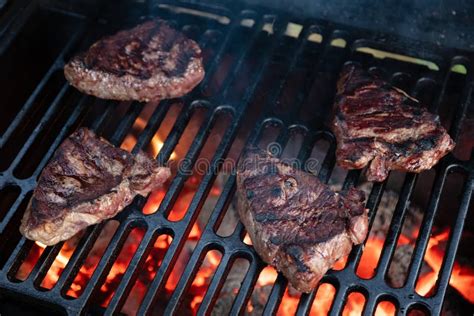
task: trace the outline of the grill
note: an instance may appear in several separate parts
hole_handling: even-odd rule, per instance
[[[2,155],[0,179],[1,194],[0,227],[0,295],[61,313],[113,314],[120,312],[158,236],[165,234],[173,237],[138,309],[138,314],[151,313],[208,196],[226,157],[237,157],[244,144],[278,145],[284,148],[296,147],[292,154],[302,162],[310,160],[315,144],[324,140],[328,145],[318,168],[318,178],[327,183],[335,170],[335,138],[327,128],[339,70],[346,61],[358,62],[384,76],[430,105],[430,111],[438,112],[458,146],[454,154],[447,155],[436,167],[421,226],[416,241],[405,284],[399,288],[390,287],[386,278],[418,180],[422,175],[402,174],[399,195],[373,278],[362,278],[355,273],[364,251],[364,246],[354,247],[344,269],[329,271],[321,282],[331,284],[337,290],[330,308],[331,315],[341,314],[351,292],[361,292],[365,298],[363,314],[373,314],[381,300],[392,302],[401,315],[417,308],[435,315],[440,314],[468,214],[474,179],[474,159],[470,156],[469,131],[466,126],[473,90],[471,61],[472,53],[425,42],[314,19],[305,19],[257,6],[227,5],[201,5],[183,2],[117,3],[80,8],[47,2],[14,1],[0,11],[2,40],[0,46],[4,69],[30,73],[28,78],[14,78],[13,82],[25,82],[24,87],[10,87],[7,82],[2,87],[12,103],[2,120],[0,144]],[[176,102],[183,105],[156,158],[162,163],[167,162],[181,142],[196,113],[200,112],[201,120],[155,214],[146,215],[142,211],[147,199],[139,197],[115,218],[119,225],[79,298],[70,299],[66,294],[104,227],[105,223],[89,228],[78,244],[53,289],[46,290],[40,285],[64,244],[45,248],[26,279],[20,282],[15,276],[35,244],[19,236],[18,225],[39,174],[63,139],[79,126],[87,126],[120,146],[148,104],[102,101],[80,94],[67,84],[60,73],[66,60],[101,36],[137,23],[142,17],[161,16],[197,40],[205,53],[206,77],[198,88],[180,100],[161,101],[151,112],[143,129],[137,136],[132,152],[147,148]],[[162,310],[164,314],[177,314],[207,252],[214,250],[222,254],[197,312],[201,314],[210,314],[217,301],[232,266],[239,259],[246,259],[250,264],[231,305],[230,314],[244,314],[260,273],[266,266],[251,247],[244,242],[245,229],[239,222],[232,234],[223,238],[217,231],[232,204],[235,187],[235,175],[226,179],[210,216],[174,290]],[[447,183],[451,173],[463,174],[458,206],[450,211],[452,224],[434,295],[425,297],[414,290]],[[202,176],[183,218],[178,221],[169,220],[169,216],[213,131],[226,117],[227,123],[210,157],[209,170]],[[145,232],[106,308],[94,306],[93,302],[133,228],[140,228]],[[286,279],[279,274],[264,305],[264,314],[276,314],[288,285]],[[376,216],[378,206],[388,183],[372,185],[367,203],[371,226]],[[32,42],[42,51],[34,52],[45,62],[35,66],[29,58],[22,35],[43,34]],[[297,308],[297,315],[308,315],[316,295],[316,291],[301,295]],[[345,176],[342,186],[345,190],[361,181],[361,171],[349,171]],[[62,23],[64,29],[54,29],[54,23]],[[41,33],[46,31],[56,34],[54,38]],[[392,53],[380,59],[380,52]],[[463,76],[455,71],[460,68],[465,70]],[[266,136],[271,129],[275,138]],[[294,135],[302,135],[297,143]]]

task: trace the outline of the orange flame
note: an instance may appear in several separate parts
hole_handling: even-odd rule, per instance
[[[201,290],[198,294],[194,296],[190,304],[193,311],[197,312],[198,309],[204,297],[208,285],[210,280],[214,273],[216,268],[220,262],[221,258],[220,252],[215,250],[210,250],[206,255],[203,261],[203,263],[192,283],[191,287],[200,288]]]
[[[383,240],[375,237],[370,237],[367,241],[364,247],[364,251],[361,258],[360,262],[357,268],[357,275],[365,279],[369,279],[373,277],[380,257],[383,245]]]
[[[151,140],[150,144],[151,150],[150,154],[154,157],[156,157],[160,151],[164,144],[162,140],[159,138],[158,134],[155,133]],[[125,150],[131,151],[137,142],[137,137],[132,134],[128,134],[125,138],[120,147]],[[143,118],[139,117],[135,120],[132,129],[138,131],[138,133],[142,132],[145,128],[147,123]],[[177,156],[174,151],[170,156],[170,160],[175,160]]]
[[[67,246],[63,246],[61,250],[56,257],[47,274],[43,281],[42,280],[41,286],[47,289],[52,289],[59,279],[62,272],[66,266],[72,254],[72,250],[67,250]],[[44,250],[47,246],[37,241],[34,243],[40,248]],[[80,285],[74,284],[72,285],[77,288]]]
[[[311,316],[324,316],[329,314],[329,311],[336,293],[336,290],[332,284],[324,283],[319,286],[310,313]]]
[[[261,287],[268,285],[270,285],[274,283],[277,277],[277,271],[271,266],[266,266],[261,272],[257,281],[257,284]]]
[[[161,235],[156,240],[133,287],[124,307],[126,314],[136,314],[138,307],[157,271],[172,240],[171,236]],[[103,307],[107,306],[128,266],[143,236],[144,231],[132,230],[117,259],[110,270],[95,301]],[[434,270],[420,276],[415,290],[422,295],[427,295],[435,285],[444,257],[442,247],[449,237],[449,230],[430,238],[424,261]],[[188,291],[189,298],[188,302],[191,313],[196,313],[205,295],[210,281],[221,259],[220,252],[211,250],[206,255]],[[369,279],[373,277],[382,251],[384,241],[376,237],[370,237],[364,246],[364,250],[356,272],[361,278]],[[449,283],[462,294],[469,302],[474,303],[474,268],[455,262]],[[185,215],[200,181],[198,177],[193,176],[188,179],[189,188],[182,190],[168,216],[170,221],[180,221]],[[67,292],[73,298],[79,297],[93,274],[103,252],[99,252],[82,266]],[[327,315],[331,308],[337,290],[331,284],[323,283],[318,287],[310,315],[317,316]],[[67,264],[74,250],[64,244],[40,286],[48,289],[53,288]],[[284,293],[277,315],[287,315],[296,313],[301,295],[289,286]],[[25,280],[46,246],[37,241],[35,246],[20,268],[17,277]],[[344,316],[358,315],[362,313],[366,298],[360,293],[354,292],[349,295],[343,312]],[[137,141],[137,136],[145,129],[147,121],[139,116],[133,124],[133,133],[127,135],[120,147],[131,152]],[[149,215],[157,211],[166,194],[166,187],[151,193],[143,209],[144,214]],[[277,271],[269,266],[262,270],[256,283],[256,287],[272,286],[277,278]],[[178,284],[182,271],[172,269],[165,286],[165,296],[169,296]],[[396,307],[390,302],[382,301],[377,306],[375,316],[389,316],[396,314]],[[150,154],[156,157],[164,145],[157,132],[154,134],[148,148]],[[186,238],[196,243],[202,235],[201,227],[195,222]],[[413,236],[401,235],[397,244],[412,244],[417,235],[416,230]],[[334,270],[344,269],[348,257],[339,260],[334,266]],[[214,185],[209,194],[216,196],[220,195],[222,189]],[[248,234],[244,238],[244,243],[251,246],[252,243]],[[254,308],[250,302],[246,310],[251,313]],[[170,159],[176,159],[176,153],[172,152]],[[103,245],[104,251],[108,244]]]
[[[348,295],[347,301],[343,311],[343,316],[355,316],[362,315],[363,308],[365,303],[365,298],[362,294],[357,292],[353,292]]]
[[[449,237],[449,229],[430,238],[424,261],[433,269],[433,271],[420,276],[415,290],[421,295],[427,295],[434,287],[444,258],[443,249]],[[115,262],[101,288],[101,298],[100,305],[107,306],[138,245],[144,232],[136,233],[132,232],[134,242],[124,247],[119,258],[124,258]],[[197,312],[206,292],[209,283],[221,259],[221,254],[217,251],[209,251],[193,281],[190,292],[193,296],[189,304],[193,313]],[[471,290],[474,286],[474,268],[455,262],[450,281],[451,286],[458,290],[463,297],[471,303],[474,303],[474,294]],[[357,272],[359,276],[367,278],[372,277],[383,247],[383,241],[375,237],[370,237],[367,242]],[[323,283],[318,288],[310,315],[315,316],[326,315],[330,309],[336,290],[331,284]],[[56,258],[42,283],[43,287],[49,289],[55,285],[71,256],[73,250],[65,245]],[[94,271],[95,265],[82,267],[78,275],[68,290],[68,296],[79,297],[88,280]],[[154,261],[148,256],[143,271],[148,277],[140,277],[135,288],[139,290],[143,296],[157,269],[162,260]],[[278,310],[278,315],[295,314],[299,301],[299,295],[288,288],[285,292]],[[365,297],[359,293],[351,293],[348,298],[342,315],[360,315],[364,309]],[[277,271],[272,267],[268,266],[262,270],[256,284],[257,287],[270,286],[274,283],[277,277]],[[378,304],[375,315],[380,316],[387,316],[396,314],[396,308],[392,303],[383,301]],[[157,191],[151,195],[144,212],[149,208],[156,209],[164,195],[164,191]],[[163,235],[155,241],[154,249],[161,249],[165,252],[172,240],[171,236]],[[181,275],[172,273],[169,278],[166,287],[167,291],[173,291]],[[202,231],[196,222],[190,232],[188,238],[194,240],[199,240]],[[28,261],[32,261],[31,268],[46,246],[36,241],[37,252]],[[341,270],[345,265],[346,258],[342,258],[335,266]],[[246,243],[251,243],[248,234],[245,238]],[[410,238],[402,239],[401,243],[406,243]],[[252,311],[254,307],[249,304],[248,311]],[[221,193],[217,189],[215,193]]]
[[[433,271],[419,278],[416,287],[416,291],[421,295],[427,295],[432,289],[435,286],[444,257],[444,253],[441,249],[443,243],[448,241],[450,233],[448,229],[439,234],[430,238],[424,260],[433,270]],[[455,261],[449,283],[454,288],[467,300],[472,304],[474,304],[474,292],[471,290],[474,289],[474,268],[467,266],[463,266],[456,262]]]
[[[102,294],[103,298],[100,304],[105,307],[111,299],[116,286],[125,272],[139,242],[134,245],[129,246],[124,255],[119,257],[112,267],[105,281],[100,290]],[[70,287],[67,293],[70,296],[76,298],[80,296],[84,287],[92,275],[98,262],[101,257],[96,257],[93,263],[83,265]],[[47,288],[51,288],[55,285],[68,261],[72,253],[72,249],[68,254],[62,248],[41,285]],[[163,199],[166,191],[161,189],[153,192],[143,210],[144,214],[150,214],[155,212]],[[156,133],[151,140],[150,145],[150,154],[155,158],[164,144]],[[132,134],[128,134],[122,143],[121,148],[131,152],[137,141],[137,137]],[[139,117],[134,121],[133,129],[137,134],[143,131],[146,125],[146,121]],[[194,226],[191,235],[195,236],[200,234]],[[169,244],[165,242],[159,245],[165,250]],[[177,155],[173,152],[170,158],[175,159]],[[136,235],[133,230],[130,235],[136,239]],[[44,245],[37,243],[40,247],[44,248]],[[146,286],[141,287],[146,291]]]

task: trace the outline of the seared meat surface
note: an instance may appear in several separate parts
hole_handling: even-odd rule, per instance
[[[415,99],[403,91],[367,72],[357,65],[345,65],[338,82],[333,127],[338,142],[336,155],[339,166],[349,169],[361,169],[368,165],[367,177],[369,181],[382,181],[386,179],[390,170],[401,170],[411,172],[420,172],[431,168],[444,156],[454,148],[455,144],[439,121],[439,117],[429,112]]]
[[[119,32],[114,35],[101,39],[92,45],[87,52],[77,55],[65,66],[64,71],[66,78],[71,84],[82,92],[106,99],[125,100],[154,101],[162,99],[179,97],[189,92],[202,80],[204,73],[200,49],[196,42],[187,38],[183,34],[172,28],[164,20],[156,19],[139,25],[132,29]]]
[[[41,173],[32,197],[22,220],[20,231],[26,238],[38,241],[46,245],[53,245],[61,241],[68,239],[86,227],[100,222],[114,216],[130,203],[137,194],[145,196],[151,191],[161,186],[170,177],[170,170],[166,167],[159,166],[156,161],[141,152],[135,156],[126,151],[115,147],[105,140],[96,136],[93,132],[82,127],[66,139],[57,150],[51,160]]]
[[[237,200],[239,216],[246,228],[256,250],[265,262],[269,263],[284,274],[294,288],[303,292],[309,292],[316,287],[319,281],[338,259],[349,254],[353,244],[359,244],[364,241],[368,230],[367,212],[364,206],[364,193],[354,188],[343,194],[336,193],[318,180],[315,176],[285,164],[265,151],[252,148],[246,151],[239,161],[237,176]]]

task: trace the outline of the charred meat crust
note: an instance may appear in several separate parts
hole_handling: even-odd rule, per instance
[[[444,156],[454,148],[455,144],[441,125],[437,116],[429,112],[420,105],[418,101],[406,93],[375,76],[370,74],[356,64],[349,64],[344,67],[337,85],[337,93],[334,110],[333,128],[338,142],[336,156],[339,165],[349,169],[359,169],[369,165],[367,176],[369,181],[382,181],[387,177],[390,170],[400,170],[412,172],[420,172],[431,168]]]
[[[367,214],[363,203],[365,194],[353,188],[344,194],[337,194],[314,176],[286,165],[266,152],[254,147],[246,150],[239,162],[237,174],[237,198],[239,215],[251,238],[253,245],[264,261],[274,266],[286,276],[291,284],[300,291],[309,292],[314,288],[325,273],[339,258],[348,254],[353,244],[362,243],[367,233]]]
[[[172,28],[164,20],[156,19],[139,25],[132,29],[119,32],[114,35],[103,38],[92,45],[87,52],[77,55],[66,65],[64,70],[67,80],[74,86],[83,92],[107,99],[149,101],[154,101],[164,98],[180,97],[190,91],[202,80],[204,73],[200,49],[196,42],[187,38],[181,33]]]
[[[134,162],[132,155],[111,145],[103,139],[101,144],[93,141],[95,135],[84,129],[80,129],[65,140],[55,153],[51,161],[43,171],[38,181],[38,185],[32,198],[32,205],[37,219],[43,218],[54,218],[59,215],[64,207],[73,207],[79,204],[93,200],[102,195],[108,193],[122,181],[124,171],[130,168]],[[53,200],[48,197],[53,192],[59,198]],[[116,163],[117,172],[112,172],[112,163]],[[79,170],[78,162],[83,164],[83,169]],[[65,185],[67,181],[70,183],[75,185]]]
[[[111,217],[118,213],[124,207],[130,203],[136,194],[144,195],[160,186],[170,176],[169,168],[159,166],[156,161],[141,152],[135,156],[119,148],[113,146],[104,139],[98,137],[90,130],[81,128],[66,139],[56,151],[53,157],[41,173],[30,203],[24,216],[20,230],[25,237],[50,245],[69,238],[80,230],[92,224]]]

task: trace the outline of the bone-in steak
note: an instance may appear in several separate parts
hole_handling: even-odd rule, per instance
[[[369,181],[382,181],[387,178],[389,170],[400,170],[412,172],[420,172],[431,168],[444,156],[454,148],[455,144],[440,123],[439,118],[422,107],[418,101],[403,91],[367,72],[358,65],[352,64],[345,66],[338,81],[333,128],[338,142],[336,155],[339,166],[349,169],[361,169],[368,165],[367,177]]]
[[[338,259],[347,255],[355,244],[362,243],[367,234],[368,226],[367,213],[363,203],[365,194],[353,188],[344,194],[335,193],[326,185],[320,182],[315,176],[285,164],[265,151],[252,148],[246,151],[239,161],[237,176],[237,198],[239,215],[248,232],[254,247],[264,261],[274,266],[285,275],[293,287],[304,292],[308,292],[315,288],[319,281]]]
[[[196,43],[171,27],[164,20],[156,19],[139,25],[132,29],[119,32],[114,35],[101,39],[92,45],[87,52],[75,56],[64,68],[65,76],[70,83],[82,92],[106,99],[125,100],[154,101],[166,98],[180,97],[193,89],[202,79],[204,75],[200,48]]]
[[[151,191],[161,186],[171,174],[169,168],[159,166],[157,162],[141,151],[135,156],[126,151],[115,147],[103,139],[98,137],[90,130],[81,128],[66,139],[57,150],[51,160],[41,173],[32,197],[22,220],[20,231],[27,238],[38,241],[46,245],[52,245],[64,240],[68,239],[87,226],[92,225],[114,216],[130,203],[137,194],[145,196]]]

